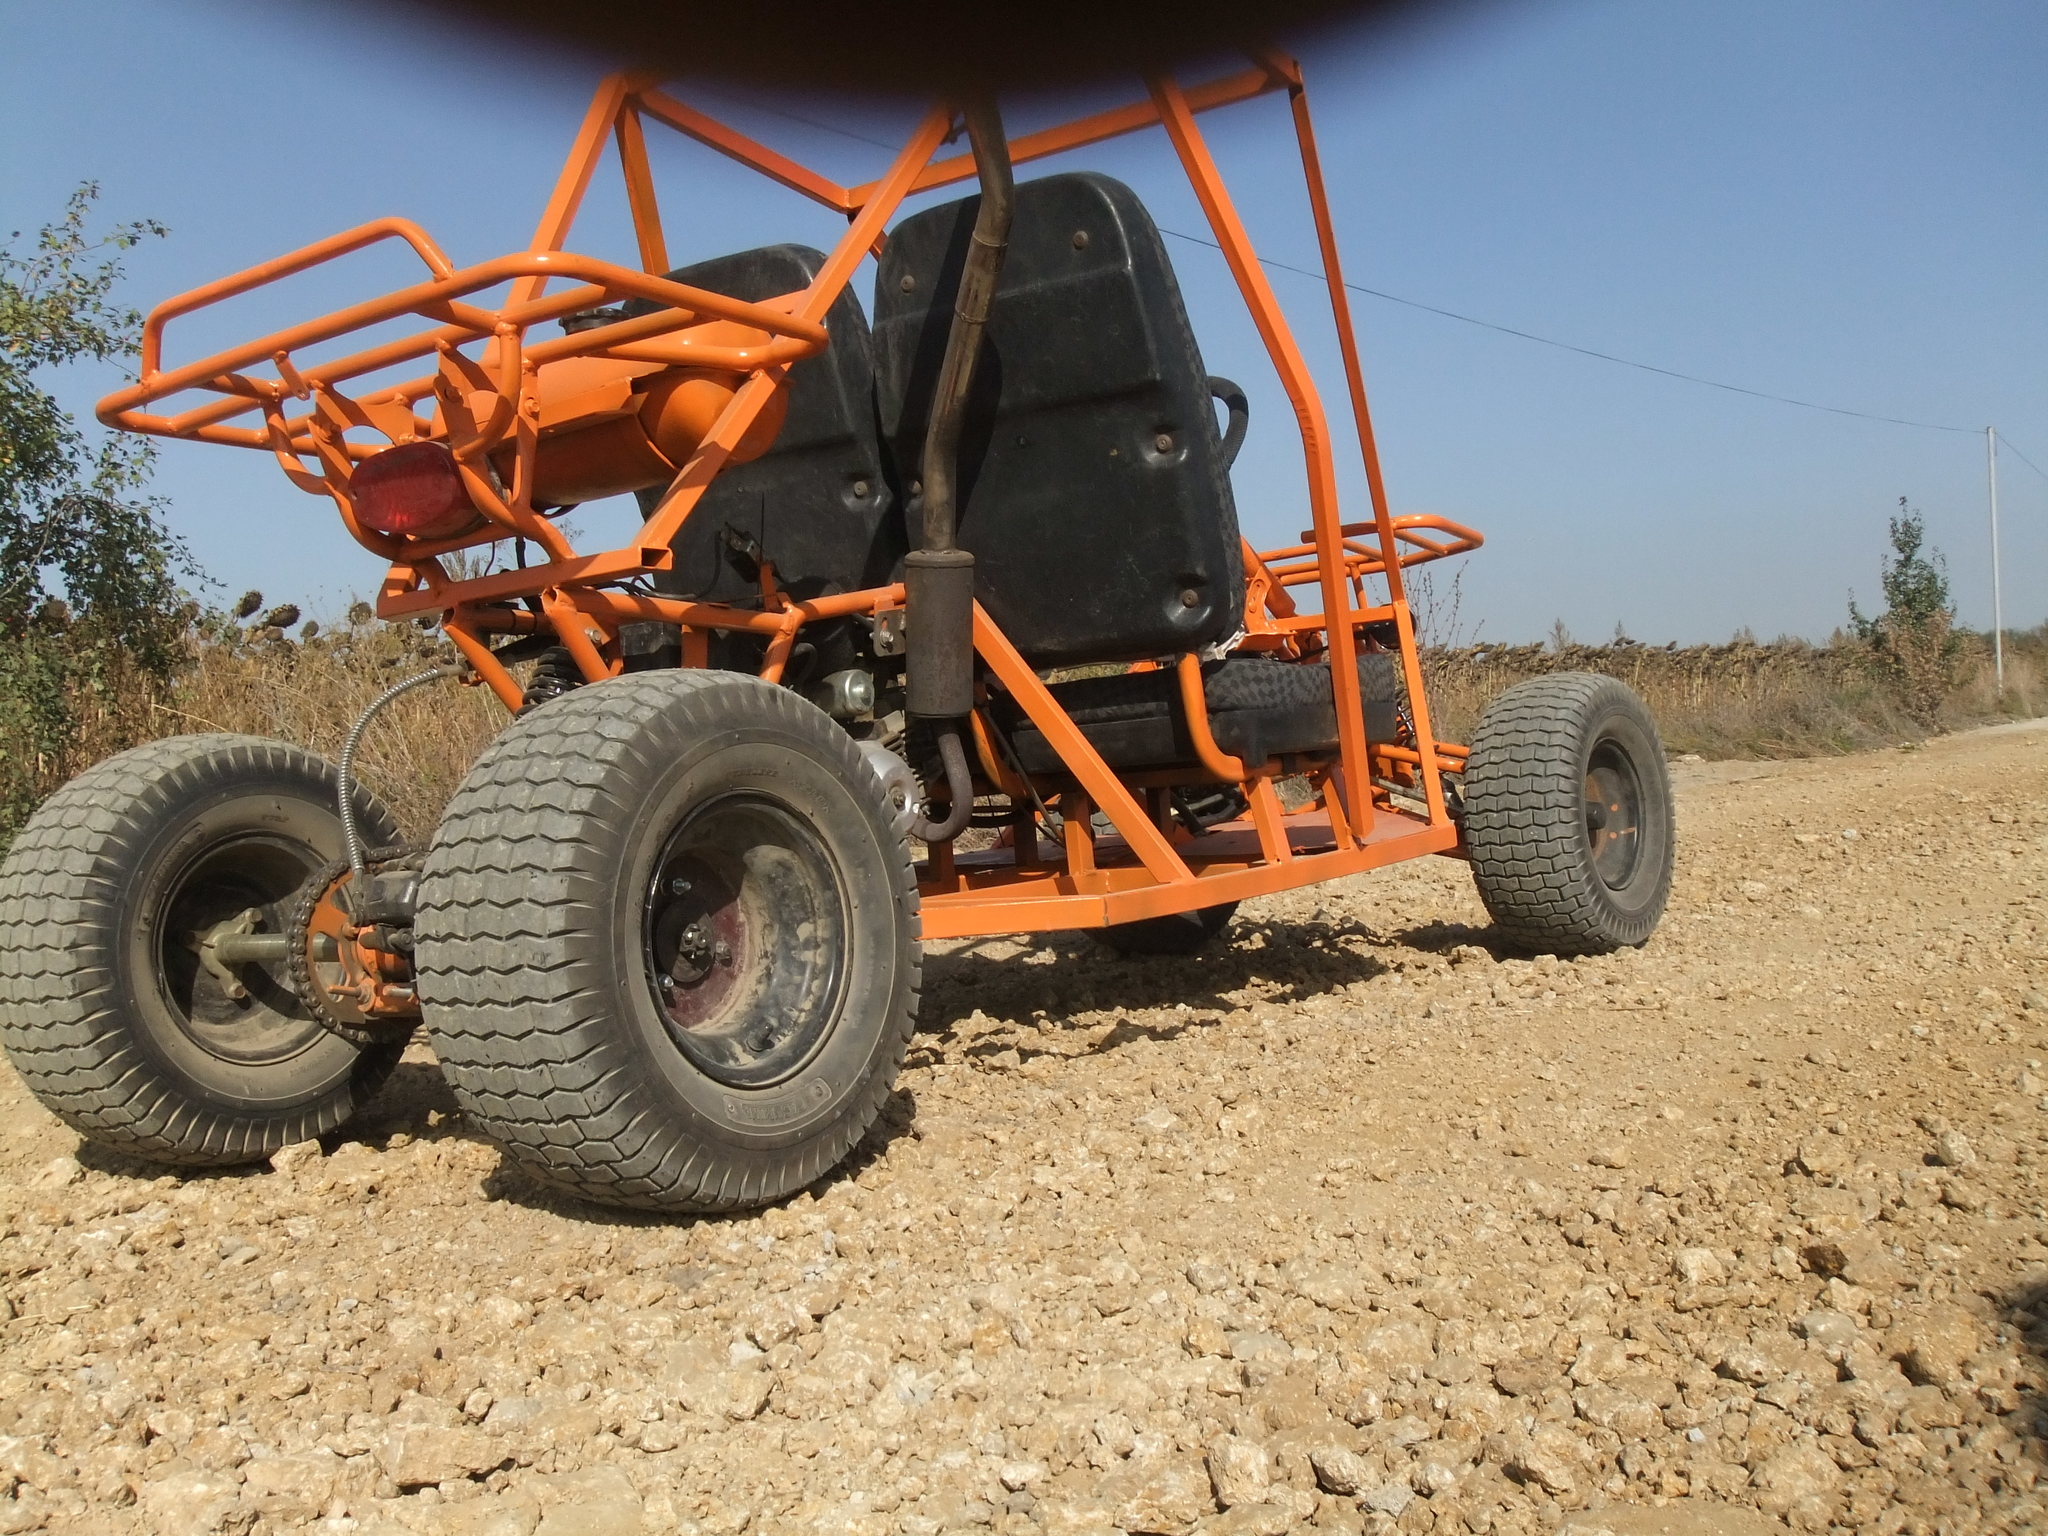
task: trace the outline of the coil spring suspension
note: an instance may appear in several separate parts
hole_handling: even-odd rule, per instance
[[[556,645],[544,650],[537,659],[529,681],[523,693],[519,714],[524,714],[581,685],[584,679],[565,646]]]

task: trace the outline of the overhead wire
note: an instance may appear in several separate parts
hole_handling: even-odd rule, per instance
[[[1817,402],[1740,385],[1594,349],[1346,280],[1343,285],[1347,290],[1498,333],[1625,367],[1757,399],[1850,418],[1954,434],[1978,435],[1986,429],[1921,421]],[[742,103],[731,97],[732,103],[884,150],[896,145],[797,113],[751,101]],[[1263,266],[1327,283],[1324,272],[1261,255],[1258,259]],[[1221,252],[1223,248],[1213,240],[1160,226],[1160,234]],[[2012,453],[2046,480],[2048,475],[2015,447]],[[2001,443],[2011,445],[2001,434]]]
[[[2044,479],[2048,481],[2048,471],[2044,471],[2021,451],[2001,431],[1996,440],[2001,449],[2009,451],[2023,463]]]
[[[1930,423],[1819,403],[1737,385],[1574,344],[1347,281],[1342,284],[1348,290],[1504,334],[1627,367],[1769,401],[1876,422],[1953,433],[1979,434],[1982,428]],[[1323,272],[1260,256],[1262,265],[1327,282]],[[1219,251],[1223,248],[1212,240],[1161,227],[1160,233]]]

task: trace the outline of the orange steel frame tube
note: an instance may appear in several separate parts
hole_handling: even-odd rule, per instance
[[[765,577],[758,609],[622,591],[606,585],[670,568],[672,540],[799,361],[829,345],[823,318],[910,196],[973,179],[971,156],[934,157],[955,133],[956,107],[940,102],[925,113],[881,178],[846,188],[667,93],[650,76],[610,76],[596,91],[527,250],[460,268],[412,221],[379,219],[166,301],[147,317],[139,380],[100,403],[100,420],[125,429],[270,451],[299,488],[331,497],[353,537],[390,564],[376,606],[386,618],[435,614],[479,681],[516,709],[521,686],[492,648],[493,636],[552,634],[591,683],[620,671],[622,626],[651,621],[679,629],[685,665],[706,665],[711,631],[749,631],[769,642],[762,675],[776,681],[803,625],[902,608],[900,583],[796,602]],[[933,938],[1129,921],[1272,892],[1460,846],[1443,779],[1462,770],[1465,750],[1433,737],[1402,567],[1478,547],[1479,534],[1441,517],[1390,514],[1301,73],[1292,59],[1261,53],[1249,68],[1193,87],[1153,77],[1143,99],[1014,138],[1011,158],[1019,165],[1155,126],[1165,131],[1226,259],[1298,419],[1312,522],[1299,545],[1259,553],[1246,544],[1247,647],[1329,664],[1339,733],[1334,750],[1306,759],[1249,765],[1221,751],[1211,733],[1197,656],[1170,658],[1197,762],[1178,770],[1118,775],[986,612],[976,606],[973,641],[993,687],[1008,693],[1060,756],[1063,773],[1025,779],[1007,761],[993,714],[978,711],[972,729],[983,782],[1018,805],[1018,828],[1037,828],[1031,804],[1057,799],[1066,818],[1065,857],[1049,858],[1032,829],[1012,848],[970,854],[937,847],[921,870],[924,935]],[[728,401],[628,545],[580,554],[531,496],[541,419],[539,380],[550,364],[577,357],[722,370],[737,382]],[[1290,104],[1371,502],[1369,520],[1346,523],[1340,514],[1330,423],[1312,376],[1194,119],[1204,111],[1283,90]],[[753,304],[675,283],[644,129],[663,125],[846,217],[848,226],[807,288]],[[168,321],[387,240],[407,243],[428,275],[410,287],[166,371],[162,358]],[[385,445],[438,436],[449,443],[484,523],[471,533],[427,541],[377,533],[358,520],[349,487],[355,465]],[[1392,623],[1406,687],[1413,744],[1368,740],[1355,665],[1363,625]],[[636,239],[637,270],[564,250],[607,145],[616,153]],[[1195,839],[1173,828],[1166,809],[1172,784],[1235,784],[1250,814]],[[539,545],[544,561],[458,580],[439,557],[509,537]],[[533,327],[622,299],[652,301],[654,313],[531,341]],[[409,315],[428,329],[305,365],[294,354]],[[1303,772],[1317,796],[1290,813],[1275,792],[1278,776]],[[1375,780],[1421,786],[1424,813],[1396,809]],[[1289,588],[1319,587],[1320,612],[1299,612]],[[433,371],[394,383],[390,371],[429,360]],[[488,453],[511,465],[502,482],[482,464]],[[1115,830],[1098,837],[1088,818],[1097,809]],[[208,398],[166,412],[165,401],[196,394]]]

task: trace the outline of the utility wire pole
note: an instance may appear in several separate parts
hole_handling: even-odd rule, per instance
[[[1997,459],[1997,439],[1995,427],[1986,426],[1993,611],[1995,684],[1998,695],[2002,697],[2004,687],[2002,629],[2002,600],[2000,566]]]

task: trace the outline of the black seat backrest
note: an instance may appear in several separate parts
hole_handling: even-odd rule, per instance
[[[849,286],[826,315],[830,343],[823,354],[799,361],[789,371],[787,420],[770,448],[752,462],[729,466],[714,478],[676,537],[674,569],[654,575],[658,591],[712,601],[741,603],[759,595],[758,560],[771,561],[780,587],[800,598],[875,586],[889,581],[903,554],[902,527],[877,431],[874,410],[874,365],[869,327],[858,298]],[[750,302],[807,288],[826,259],[820,251],[797,245],[776,245],[715,258],[668,274],[672,280]],[[651,511],[665,487],[640,493],[643,511]]]
[[[962,433],[959,541],[977,556],[977,595],[1025,656],[1039,667],[1135,658],[1181,651],[1226,637],[1242,622],[1241,540],[1206,376],[1157,227],[1131,188],[1103,175],[1059,174],[1017,185],[1012,233]],[[905,491],[918,473],[931,395],[946,344],[954,294],[979,202],[978,195],[918,213],[888,235],[877,280],[875,343],[880,421]],[[914,532],[922,510],[912,494],[905,515]]]

